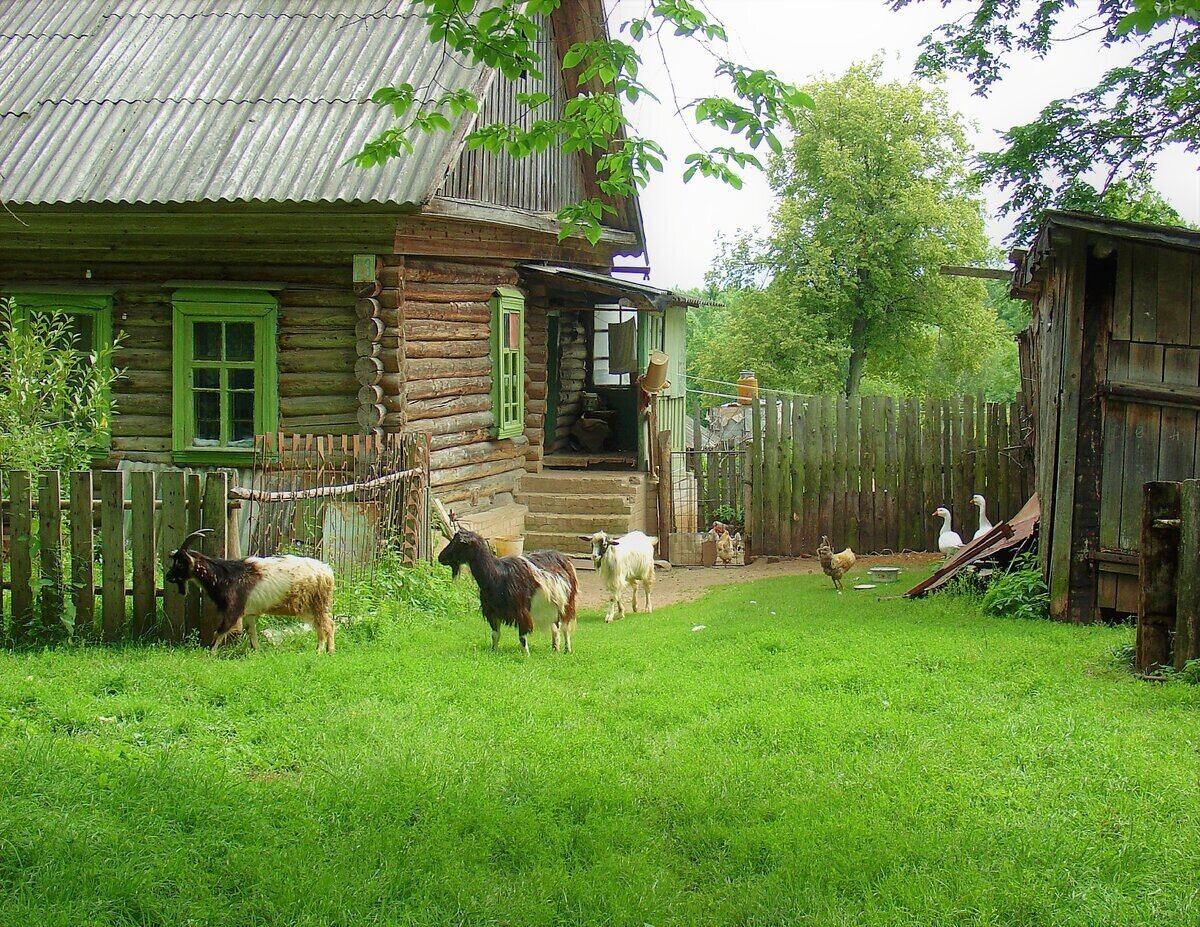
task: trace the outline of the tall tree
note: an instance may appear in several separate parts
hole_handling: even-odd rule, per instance
[[[1124,181],[1135,199],[1158,155],[1173,144],[1200,153],[1200,3],[1195,0],[1104,0],[1090,17],[1083,17],[1075,0],[973,0],[956,5],[971,9],[926,38],[917,71],[927,75],[949,70],[966,73],[983,96],[1002,78],[1014,50],[1052,58],[1056,45],[1073,35],[1095,33],[1105,47],[1127,59],[1105,73],[1095,85],[1072,96],[1053,101],[1033,120],[1004,133],[1005,148],[980,156],[982,175],[1009,195],[1001,211],[1017,218],[1012,238],[1025,240],[1034,230],[1045,207],[1090,201],[1100,211],[1112,212],[1123,197],[1119,192],[1115,201],[1105,196],[1114,184]],[[929,0],[887,0],[894,10]]]
[[[794,139],[783,155],[773,158],[768,176],[779,200],[764,247],[734,248],[718,279],[745,285],[755,273],[765,271],[771,280],[763,294],[747,299],[747,310],[728,321],[745,333],[766,367],[777,367],[786,349],[794,365],[812,372],[827,370],[835,359],[844,393],[857,395],[868,369],[878,378],[911,381],[923,379],[928,366],[940,366],[951,379],[981,363],[981,350],[1000,336],[995,313],[987,308],[985,289],[979,281],[940,274],[941,265],[983,263],[989,256],[981,206],[968,173],[968,148],[961,118],[950,112],[944,92],[909,82],[883,82],[879,62],[852,67],[843,77],[809,85],[816,107],[796,120]]]

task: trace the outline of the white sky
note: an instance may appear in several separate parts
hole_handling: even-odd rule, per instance
[[[712,77],[713,60],[687,42],[674,40],[665,48],[671,63],[670,80],[655,46],[643,45],[643,79],[662,103],[646,100],[630,113],[637,130],[661,142],[671,159],[662,175],[656,175],[641,198],[647,231],[652,284],[667,287],[701,285],[721,235],[732,236],[739,230],[766,226],[773,200],[763,175],[751,170],[741,192],[698,177],[686,185],[681,181],[683,157],[697,149],[685,123],[675,116],[671,80],[681,103],[720,88]],[[883,53],[887,78],[909,78],[921,39],[956,10],[929,0],[894,14],[882,0],[707,0],[705,7],[728,27],[731,59],[776,70],[784,79],[800,84],[820,75],[838,75],[853,63]],[[981,150],[997,148],[999,131],[1034,118],[1046,103],[1092,85],[1101,72],[1120,60],[1087,38],[1060,45],[1049,60],[1017,59],[999,86],[985,100],[974,96],[966,79],[955,75],[945,83],[952,104],[975,126],[973,142]],[[1156,186],[1190,222],[1200,222],[1200,166],[1195,157],[1179,151],[1163,157],[1155,178]],[[645,8],[644,0],[618,0],[610,20],[613,29]],[[989,234],[998,245],[1008,227],[995,216],[1000,197],[989,190]],[[698,135],[703,143],[717,143],[718,135]]]

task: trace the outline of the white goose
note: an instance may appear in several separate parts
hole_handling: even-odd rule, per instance
[[[971,504],[978,507],[980,516],[978,529],[973,536],[973,540],[976,540],[992,530],[993,526],[986,514],[986,499],[980,494],[974,494],[971,499]]]
[[[940,507],[933,513],[933,517],[941,517],[943,522],[941,531],[938,538],[938,546],[940,551],[948,559],[964,546],[961,536],[951,528],[951,513],[946,507]]]

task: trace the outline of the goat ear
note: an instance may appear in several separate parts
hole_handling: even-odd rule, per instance
[[[591,535],[578,535],[578,538],[585,541],[591,542],[593,539]]]
[[[608,541],[609,546],[619,546],[619,540],[614,538]]]
[[[652,546],[657,546],[659,543],[659,537],[649,537],[649,540]]]

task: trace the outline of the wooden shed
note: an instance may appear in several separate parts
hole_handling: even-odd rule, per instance
[[[1079,213],[1049,212],[1029,252],[1016,252],[1013,295],[1030,301],[1033,319],[1021,342],[1023,377],[1034,404],[1038,493],[1041,498],[1040,556],[1051,592],[1051,611],[1056,618],[1078,622],[1135,614],[1138,606],[1138,559],[1142,487],[1146,481],[1191,479],[1200,476],[1200,231],[1119,221]]]
[[[148,4],[127,0],[14,0],[0,15],[0,292],[25,304],[54,307],[75,315],[86,340],[118,337],[116,403],[108,465],[245,467],[255,434],[423,431],[430,436],[434,492],[489,531],[523,530],[527,514],[543,515],[543,533],[568,538],[577,533],[563,488],[521,485],[551,463],[568,470],[601,464],[621,474],[613,528],[645,527],[646,429],[632,372],[609,373],[609,326],[635,326],[639,361],[665,347],[682,371],[685,298],[611,275],[615,257],[646,252],[638,201],[607,198],[614,211],[598,243],[558,238],[557,209],[598,192],[595,159],[553,149],[519,161],[466,149],[470,126],[515,117],[521,93],[546,93],[552,116],[578,91],[577,74],[555,67],[566,47],[603,34],[601,0],[566,0],[547,21],[544,79],[510,80],[485,67],[469,67],[427,41],[427,25],[405,5],[362,0],[187,0]],[[346,160],[394,118],[369,100],[376,87],[403,82],[475,93],[482,109],[446,133],[412,134],[413,154],[380,167],[359,170]],[[592,456],[574,453],[579,417],[604,414],[609,439]],[[682,375],[661,411],[682,421]],[[607,408],[585,413],[585,390]]]

